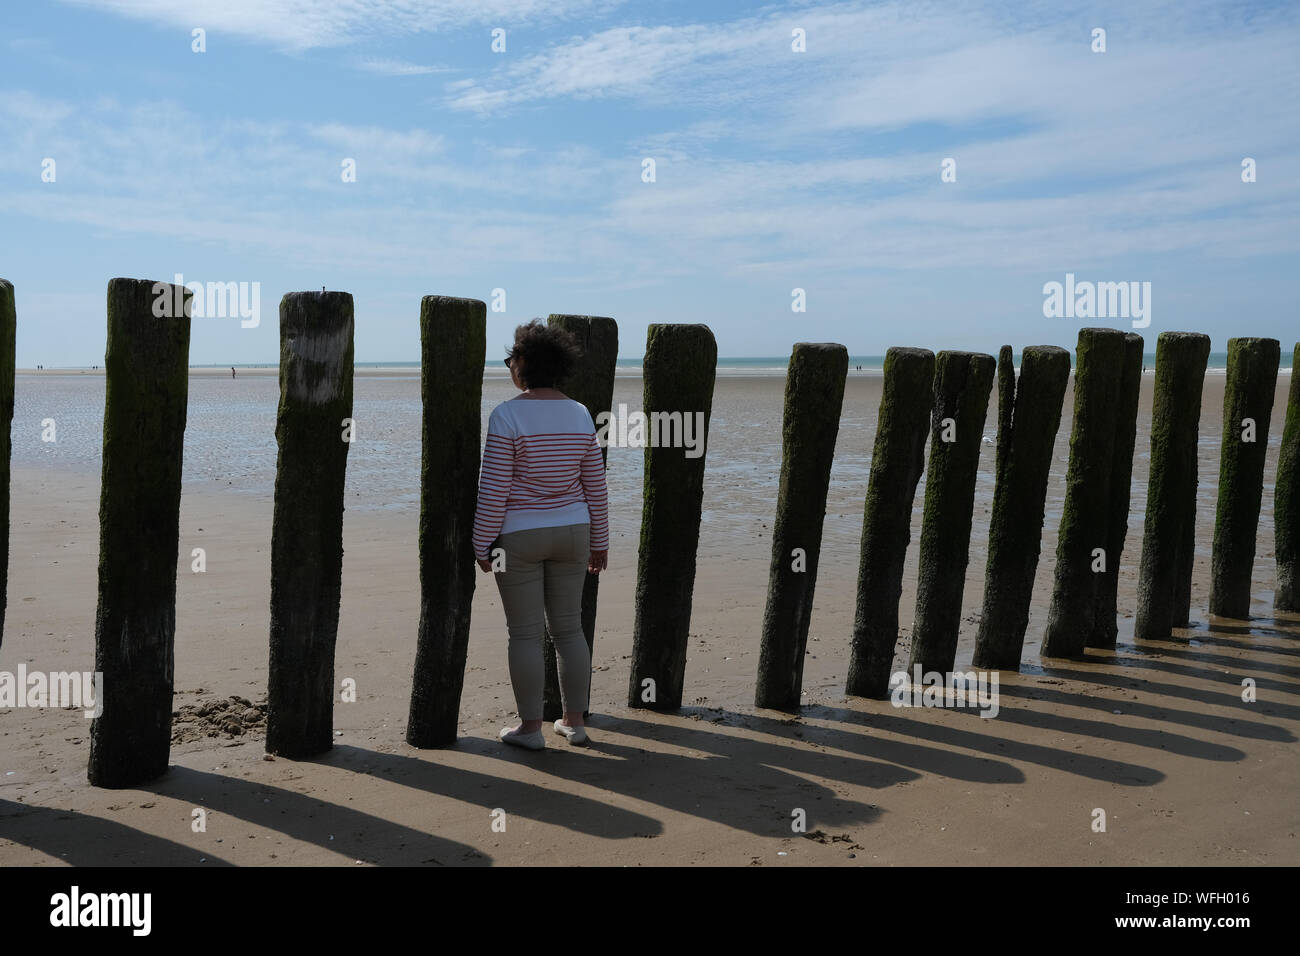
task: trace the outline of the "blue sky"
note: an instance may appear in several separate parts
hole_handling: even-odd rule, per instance
[[[489,314],[489,356],[497,354],[517,323],[558,311],[618,318],[624,358],[641,355],[649,322],[707,322],[724,356],[785,355],[794,341],[841,341],[854,354],[879,354],[892,344],[994,351],[1003,343],[1073,345],[1079,324],[1129,326],[1128,321],[1044,318],[1042,285],[1074,272],[1079,280],[1151,282],[1150,350],[1162,329],[1208,331],[1218,352],[1231,335],[1268,335],[1295,344],[1300,280],[1300,9],[1295,4],[1169,3],[633,3],[614,0],[201,0],[76,0],[6,6],[0,49],[0,273],[17,287],[19,367],[101,364],[106,282],[113,277],[261,283],[262,324],[244,329],[237,318],[194,318],[191,355],[194,364],[274,362],[278,353],[277,308],[283,292],[326,287],[354,293],[358,361],[416,361],[419,297],[438,293],[485,299],[504,288],[507,311]],[[1241,182],[1242,158],[1257,161],[1257,182]],[[941,182],[941,161],[956,159],[957,182]],[[791,312],[792,289],[805,289],[807,312]],[[192,29],[206,30],[206,53],[192,52]],[[356,160],[357,182],[342,182],[343,159]],[[1092,52],[1095,27],[1106,29],[1106,52]],[[656,182],[642,182],[643,159],[655,159]],[[806,53],[790,49],[795,28],[806,32]],[[55,159],[56,181],[42,182],[43,159]],[[490,49],[495,28],[505,29],[505,53]]]

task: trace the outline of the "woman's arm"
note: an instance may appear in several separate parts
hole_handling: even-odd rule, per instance
[[[500,532],[512,483],[515,448],[513,429],[495,409],[490,417],[481,467],[477,505],[473,531],[473,546],[476,559],[482,562],[489,559],[489,548]]]
[[[596,436],[593,431],[590,444],[582,459],[580,477],[587,503],[590,517],[590,549],[592,554],[588,569],[596,573],[604,569],[607,563],[608,539],[608,496],[603,455]]]

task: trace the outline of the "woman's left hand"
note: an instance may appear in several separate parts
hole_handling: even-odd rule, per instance
[[[477,559],[476,562],[480,569],[484,572],[492,572],[492,565],[490,560],[486,559]]]

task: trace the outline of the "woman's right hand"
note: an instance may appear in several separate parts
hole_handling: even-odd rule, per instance
[[[607,568],[608,560],[608,549],[604,550],[591,550],[590,555],[588,569],[588,573],[598,574]]]

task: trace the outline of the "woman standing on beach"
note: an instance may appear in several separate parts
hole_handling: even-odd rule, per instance
[[[521,394],[497,406],[489,417],[473,535],[475,556],[482,571],[492,571],[494,551],[503,551],[504,568],[494,574],[507,619],[509,668],[521,724],[502,729],[500,736],[506,743],[536,750],[544,748],[542,726],[544,667],[542,640],[544,624],[548,626],[555,646],[564,716],[553,725],[572,745],[587,743],[583,714],[587,710],[591,661],[581,622],[581,604],[586,572],[598,573],[606,568],[608,555],[607,492],[602,454],[588,410],[555,388],[570,374],[580,350],[571,334],[533,321],[516,329],[514,345],[505,361]]]

